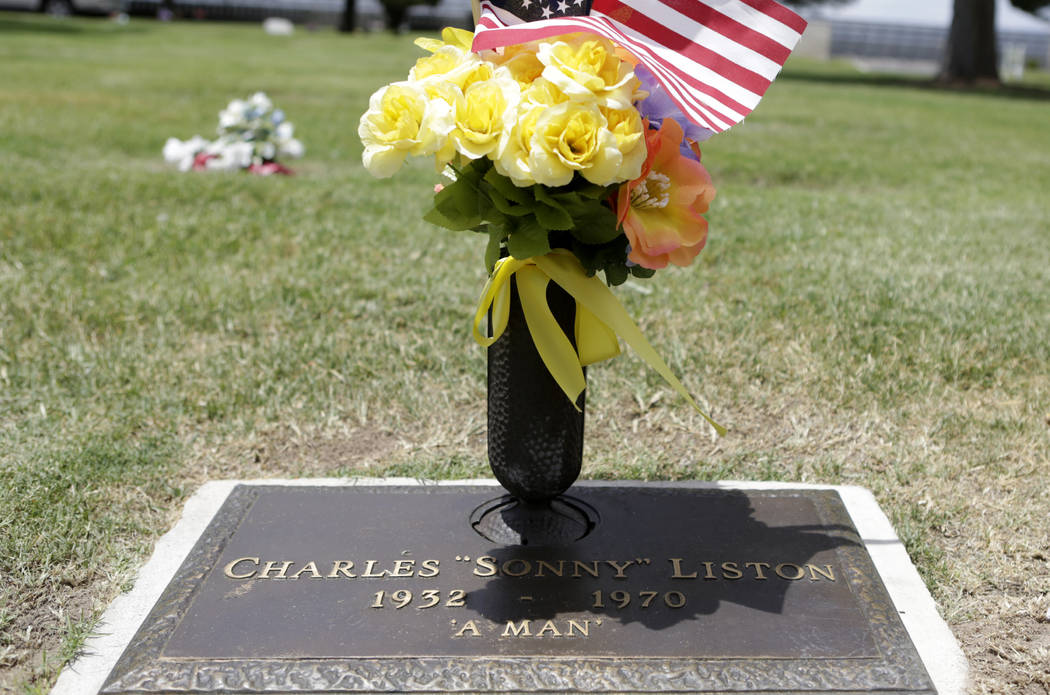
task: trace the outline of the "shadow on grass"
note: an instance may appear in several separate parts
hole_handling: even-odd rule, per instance
[[[1050,100],[1050,89],[1029,86],[1009,85],[987,86],[966,86],[943,83],[933,79],[912,77],[889,74],[853,74],[829,73],[801,70],[793,70],[782,72],[780,79],[855,86],[907,88],[922,90],[1017,99],[1040,100]]]

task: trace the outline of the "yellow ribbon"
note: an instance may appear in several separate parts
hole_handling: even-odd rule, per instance
[[[516,275],[519,297],[528,328],[541,359],[574,406],[586,385],[582,367],[616,356],[620,351],[617,335],[623,338],[645,362],[664,378],[721,436],[727,431],[703,411],[651,345],[607,286],[595,276],[588,277],[579,261],[568,251],[557,249],[546,255],[521,260],[510,257],[500,259],[484,288],[474,319],[473,336],[480,345],[487,348],[502,335],[508,324],[510,296],[510,278]],[[576,300],[575,349],[554,318],[546,301],[547,286],[551,279]],[[490,308],[492,313],[492,337],[485,336],[480,329]]]

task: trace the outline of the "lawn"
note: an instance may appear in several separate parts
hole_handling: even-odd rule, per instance
[[[299,31],[292,37],[267,37],[255,25],[68,20],[0,13],[0,690],[45,693],[110,600],[128,586],[158,536],[173,524],[186,498],[206,479],[253,477],[414,475],[440,478],[485,477],[484,354],[470,339],[470,319],[484,276],[481,237],[432,228],[420,220],[436,177],[428,162],[413,162],[393,180],[373,181],[361,166],[356,124],[372,90],[404,76],[418,51],[407,37]],[[1050,137],[1050,93],[1035,88],[978,92],[938,91],[918,82],[872,78],[843,65],[792,61],[753,116],[703,149],[719,192],[710,214],[710,242],[695,266],[619,288],[618,295],[677,373],[731,431],[722,439],[631,354],[590,370],[584,478],[763,479],[864,485],[875,491],[971,661],[975,692],[1050,693]],[[160,160],[166,137],[210,136],[223,105],[263,89],[284,109],[308,149],[293,178],[177,173]]]

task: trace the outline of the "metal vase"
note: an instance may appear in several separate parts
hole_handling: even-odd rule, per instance
[[[526,323],[515,282],[512,277],[509,321],[503,334],[488,350],[488,450],[489,462],[496,478],[512,496],[530,505],[547,503],[568,489],[579,476],[582,464],[585,392],[579,398],[580,411],[576,410],[545,366],[536,349]],[[575,347],[575,300],[555,283],[548,284],[547,301],[556,320]]]

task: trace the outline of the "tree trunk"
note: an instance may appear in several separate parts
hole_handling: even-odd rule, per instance
[[[386,10],[389,30],[395,34],[400,32],[408,6],[400,2],[389,2],[384,5]]]
[[[340,32],[353,32],[355,29],[356,17],[355,19],[356,9],[356,5],[355,0],[345,0],[344,8],[339,26]]]
[[[953,18],[950,29],[945,58],[940,80],[947,83],[967,84],[986,83],[999,84],[995,23],[995,0],[954,0]]]

